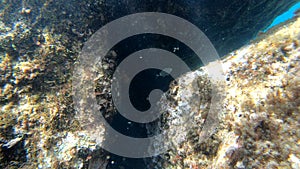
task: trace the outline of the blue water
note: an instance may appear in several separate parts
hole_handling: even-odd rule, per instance
[[[300,2],[298,3],[289,9],[288,11],[277,17],[276,17],[270,26],[263,31],[265,32],[271,28],[277,25],[290,19],[294,16],[294,12],[299,9],[300,9]]]

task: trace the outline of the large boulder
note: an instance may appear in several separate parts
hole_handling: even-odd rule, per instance
[[[166,142],[181,146],[173,146],[165,157],[164,168],[290,168],[294,169],[299,168],[300,162],[299,157],[300,153],[298,144],[300,136],[298,129],[299,119],[300,94],[298,90],[300,86],[300,61],[300,38],[300,19],[299,17],[281,27],[273,30],[262,38],[233,52],[220,61],[213,62],[196,71],[187,74],[177,79],[178,83],[172,85],[169,91],[162,100],[162,110],[165,115],[164,124],[161,130],[171,133]],[[217,65],[222,63],[226,80],[221,81],[207,80],[205,72],[209,74],[209,66]],[[212,92],[212,88],[218,92]],[[217,100],[214,98],[223,98]]]

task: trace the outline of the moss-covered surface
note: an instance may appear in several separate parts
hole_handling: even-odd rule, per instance
[[[13,3],[4,1],[0,5],[1,14],[0,23],[1,27],[0,42],[0,102],[1,106],[0,115],[0,168],[68,168],[73,167],[77,168],[86,167],[93,154],[91,149],[96,149],[95,143],[90,142],[82,135],[78,136],[78,132],[81,128],[78,121],[74,117],[75,113],[73,109],[71,92],[72,90],[71,81],[73,64],[82,46],[84,39],[90,35],[90,32],[83,32],[82,29],[87,29],[88,19],[87,14],[92,15],[88,10],[85,5],[80,5],[81,2],[75,2],[66,6],[63,1],[17,1]],[[75,10],[83,11],[78,14],[72,14]],[[77,5],[83,7],[76,8]],[[101,157],[105,154],[101,152]],[[90,151],[83,151],[85,149]]]
[[[72,103],[71,84],[73,65],[84,42],[103,24],[124,14],[150,10],[144,5],[136,9],[129,1],[123,3],[130,7],[123,9],[122,13],[117,13],[120,9],[116,5],[93,0],[77,1],[72,0],[62,1],[43,0],[9,1],[3,0],[0,4],[0,101],[1,108],[0,113],[0,168],[86,168],[95,166],[106,167],[106,153],[98,147],[94,141],[89,139],[81,129],[80,122],[74,119],[75,114]],[[268,99],[264,103],[269,105],[264,112],[275,112],[269,118],[265,118],[258,123],[246,124],[247,120],[241,120],[241,127],[237,127],[235,116],[228,111],[226,118],[233,119],[227,123],[222,124],[224,128],[241,135],[233,134],[244,140],[242,146],[237,146],[239,150],[249,149],[249,153],[237,159],[233,157],[240,155],[233,150],[230,160],[230,167],[239,164],[241,160],[253,158],[259,167],[275,161],[278,166],[291,166],[292,162],[299,158],[299,152],[290,153],[290,149],[298,150],[293,147],[294,135],[290,136],[286,128],[296,129],[294,119],[298,117],[293,112],[299,103],[287,104],[298,99],[297,91],[298,79],[291,73],[286,73],[286,79],[291,79],[284,88],[272,87],[277,92],[268,92]],[[267,50],[276,60],[267,59],[266,63],[272,62],[279,63],[284,61],[290,65],[290,72],[297,73],[298,62],[292,59],[298,54],[290,54],[298,50],[299,42],[297,28],[298,20],[291,33],[288,27],[284,33],[268,38],[255,46],[261,46],[259,56],[266,56]],[[181,157],[170,155],[171,166],[186,167],[208,166],[212,164],[219,164],[215,155],[224,146],[227,136],[219,132],[209,139],[209,146],[201,145],[195,148],[199,152],[197,156],[193,156],[194,148],[186,152],[190,154]],[[265,145],[267,139],[275,139],[272,134],[264,134],[267,130],[274,129],[273,121],[281,118],[282,128],[275,128],[279,136],[285,137],[286,144],[278,145],[274,143],[272,148],[282,148],[278,157],[273,158],[273,154],[264,158],[256,151]],[[278,2],[268,0],[258,6],[250,3],[248,5],[252,6],[253,12],[266,4],[275,5],[278,9],[268,8],[268,19],[275,18],[275,13],[282,11],[296,1],[291,1],[282,5]],[[255,132],[260,133],[252,149],[244,146],[252,135],[243,132],[251,127]],[[169,3],[164,12],[179,13],[184,11],[180,4]],[[235,23],[226,23],[227,29],[232,31],[218,34],[216,39],[222,39],[218,36],[229,36],[236,31],[232,29]],[[243,112],[249,111],[249,104],[253,102],[250,97],[245,97],[249,100],[242,100],[244,106],[239,110]],[[218,27],[215,23],[220,23],[224,12],[219,11],[211,24]],[[257,75],[249,76],[261,81],[255,82],[261,84],[265,78],[265,74],[257,73]],[[234,79],[243,79],[244,75],[236,70],[230,76]],[[236,6],[235,9],[242,14],[252,15],[251,10],[240,10]],[[252,32],[251,36],[266,24],[260,25]],[[195,140],[195,133],[190,132],[188,137]],[[183,148],[189,148],[189,144],[194,145],[193,141],[189,141]],[[101,92],[103,86],[100,85],[96,92]],[[264,49],[268,45],[274,47],[269,50]],[[154,11],[161,11],[159,7],[154,7]],[[245,23],[243,19],[239,19],[239,24]],[[244,25],[237,25],[240,31]],[[284,145],[291,146],[284,151]],[[217,29],[208,29],[215,33]],[[258,48],[253,47],[250,51],[254,51]],[[203,163],[197,163],[203,158]],[[236,15],[227,15],[229,18]],[[219,45],[220,50],[225,48]],[[243,43],[250,38],[245,38]],[[109,79],[101,79],[101,82]],[[181,161],[180,165],[175,161]],[[297,129],[295,134],[299,134]],[[267,71],[273,71],[273,68]]]
[[[295,18],[283,26],[275,28],[267,34],[248,45],[232,53],[222,60],[226,77],[226,85],[223,89],[225,93],[225,97],[222,103],[223,109],[219,114],[220,124],[215,132],[208,139],[201,143],[200,130],[196,130],[195,127],[190,127],[189,131],[182,130],[176,133],[188,133],[184,139],[179,141],[181,146],[173,148],[166,156],[165,168],[239,168],[291,168],[296,169],[300,167],[300,138],[299,125],[300,97],[299,92],[300,78],[300,18]],[[176,88],[177,94],[173,95],[169,94],[167,111],[171,114],[176,114],[174,109],[179,111],[194,110],[202,105],[194,101],[188,105],[194,105],[188,109],[175,103],[186,97],[187,92],[181,91],[189,91],[196,94],[195,88],[190,85],[180,85],[178,86],[172,87],[171,91]],[[174,119],[167,117],[167,124],[170,129],[174,123]],[[191,77],[186,75],[178,79],[180,81],[189,81]],[[196,118],[204,113],[199,111],[195,115],[194,122],[200,121]],[[173,141],[178,141],[178,135],[174,135]],[[190,122],[188,126],[194,126]]]

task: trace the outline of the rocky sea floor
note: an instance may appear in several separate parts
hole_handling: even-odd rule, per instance
[[[300,168],[300,90],[300,17],[296,15],[293,19],[259,36],[256,40],[229,54],[219,61],[223,66],[226,78],[223,82],[211,83],[205,75],[205,67],[190,73],[178,79],[178,84],[172,84],[165,100],[161,100],[166,104],[162,111],[166,114],[162,128],[167,127],[174,132],[174,137],[170,137],[171,142],[175,142],[177,146],[173,147],[167,154],[163,155],[158,168],[190,168],[194,169],[203,168],[289,168],[296,169]],[[60,11],[63,15],[62,19],[52,18],[58,16],[47,14],[57,10],[49,8],[50,1],[40,2],[36,8],[25,4],[15,8],[20,9],[17,13],[23,17],[17,21],[13,20],[15,13],[11,13],[11,7],[1,7],[3,17],[0,21],[0,106],[0,168],[105,168],[110,160],[110,155],[99,147],[103,138],[92,139],[89,131],[83,130],[80,121],[76,118],[72,103],[72,89],[71,74],[74,63],[83,43],[94,30],[84,31],[86,27],[77,28],[84,23],[91,23],[87,20],[75,20],[79,18],[87,18],[84,12],[77,15],[66,16],[67,10],[74,10],[74,6]],[[212,98],[208,93],[212,86],[222,92],[222,99],[220,103],[220,111],[217,115],[219,123],[210,128],[209,137],[203,140],[203,124],[209,115],[207,111]],[[193,112],[193,123],[176,127],[177,122],[175,117],[180,117],[180,112]],[[56,19],[60,21],[50,27],[44,27],[41,23]],[[43,20],[39,16],[31,18],[39,10],[43,15]],[[195,95],[186,93],[196,93],[202,99],[195,101]],[[7,19],[8,13],[12,14],[10,18],[14,23]],[[98,84],[109,80],[102,78]],[[200,87],[202,91],[194,91]]]

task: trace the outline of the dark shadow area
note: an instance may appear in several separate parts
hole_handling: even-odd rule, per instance
[[[141,35],[136,35],[125,39],[120,42],[114,46],[111,50],[111,51],[115,51],[117,55],[116,62],[116,67],[120,63],[128,56],[133,53],[143,49],[152,48],[157,48],[165,50],[173,53],[183,60],[190,68],[191,70],[195,70],[202,66],[203,66],[203,64],[199,58],[194,52],[192,49],[191,49],[186,45],[178,40],[171,37],[162,35],[154,34],[139,34]]]
[[[4,146],[9,142],[2,140],[1,139],[0,143],[2,142],[6,144],[2,144],[1,148],[0,149],[1,155],[2,157],[0,163],[0,168],[18,168],[22,167],[23,164],[26,163],[27,160],[26,155],[27,155],[26,150],[24,144],[25,144],[25,140],[23,139],[21,140],[15,144],[10,144],[13,146]]]
[[[146,48],[160,48],[172,52],[179,57],[193,70],[199,68],[202,64],[202,63],[192,50],[179,41],[170,37],[154,34],[141,34],[125,39],[116,45],[111,49],[117,54],[116,65],[120,64],[124,59],[133,53]],[[129,89],[129,97],[131,102],[136,109],[140,111],[145,111],[150,108],[150,104],[147,99],[151,91],[155,89],[159,89],[165,92],[169,89],[169,85],[176,77],[171,77],[166,71],[155,69],[146,69],[146,70],[139,72],[131,81]],[[124,135],[137,138],[144,138],[156,135],[157,133],[149,133],[149,126],[160,128],[159,127],[160,118],[152,122],[146,124],[133,122],[125,118],[120,113],[116,112],[113,116],[108,119],[106,119],[113,128]],[[159,166],[160,157],[144,158],[127,158],[109,153],[110,159],[107,168],[117,168],[132,169],[149,168],[151,165],[151,168]],[[110,140],[106,140],[103,144],[110,144]],[[172,69],[176,69],[178,65],[173,65]],[[194,58],[189,60],[185,58]],[[158,131],[160,130],[156,129],[154,130]]]

